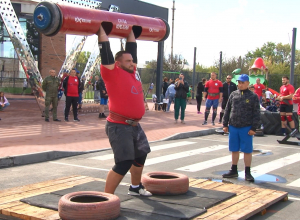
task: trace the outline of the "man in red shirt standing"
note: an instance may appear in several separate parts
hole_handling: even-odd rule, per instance
[[[280,88],[280,94],[277,99],[280,101],[280,112],[282,129],[282,133],[285,137],[286,133],[286,120],[288,121],[291,129],[294,130],[295,128],[295,124],[292,118],[293,112],[293,104],[292,100],[295,90],[294,92],[294,87],[290,84],[289,83],[289,79],[287,76],[283,76],[282,79],[282,84],[283,84]]]
[[[74,69],[72,69],[70,73],[70,76],[68,76],[64,79],[63,84],[64,91],[66,98],[65,117],[65,121],[69,122],[68,117],[69,113],[71,105],[72,105],[74,120],[75,121],[80,121],[78,118],[77,112],[77,108],[79,97],[80,80],[76,75],[76,70]]]
[[[265,87],[264,85],[260,83],[260,79],[258,77],[256,80],[256,84],[254,84],[254,87],[255,91],[254,91],[258,96],[260,103],[261,105],[262,103],[262,94],[264,89],[265,91]]]
[[[135,37],[133,31],[131,30],[126,42],[125,51],[120,51],[113,57],[108,37],[101,25],[98,34],[98,38],[101,60],[101,74],[104,81],[109,99],[109,113],[105,130],[114,154],[115,164],[108,174],[106,179],[105,192],[114,194],[115,190],[125,175],[130,169],[131,177],[131,184],[128,191],[128,195],[134,195],[151,196],[152,194],[144,188],[141,182],[142,171],[146,160],[147,155],[150,151],[150,147],[146,136],[139,123],[145,112],[144,99],[143,90],[139,75],[136,71],[137,61],[137,46]]]
[[[205,119],[204,123],[201,125],[206,125],[207,123],[208,115],[209,117],[211,107],[213,106],[212,125],[216,125],[215,124],[214,122],[217,114],[217,110],[219,102],[221,102],[223,93],[223,85],[221,81],[217,80],[216,75],[216,73],[212,72],[211,75],[211,79],[205,83],[205,90],[203,93],[203,100],[205,101],[206,94],[208,93],[206,102]]]

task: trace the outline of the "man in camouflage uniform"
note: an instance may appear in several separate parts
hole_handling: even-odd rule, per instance
[[[254,179],[250,172],[250,168],[252,160],[253,144],[253,136],[255,133],[256,129],[260,127],[260,106],[258,96],[254,93],[248,89],[249,83],[249,78],[247,74],[242,74],[237,78],[238,84],[238,89],[230,94],[225,110],[223,121],[223,128],[224,132],[228,132],[228,124],[229,126],[229,149],[232,153],[232,165],[231,169],[228,173],[222,174],[223,178],[231,178],[238,177],[237,162],[238,164],[240,151],[244,153],[245,173],[245,180],[252,182],[254,182]]]
[[[60,81],[58,77],[56,77],[56,72],[54,69],[50,69],[49,73],[50,75],[45,78],[42,85],[42,89],[46,92],[45,101],[45,121],[48,122],[49,122],[49,108],[50,104],[52,104],[53,110],[52,109],[53,115],[53,121],[62,121],[59,119],[57,119],[57,115],[58,95],[58,90],[60,83]]]

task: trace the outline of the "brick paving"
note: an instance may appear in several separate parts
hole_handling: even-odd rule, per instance
[[[53,122],[51,117],[49,123],[44,121],[38,106],[33,96],[25,95],[26,96],[5,94],[11,105],[4,111],[0,112],[0,128],[0,157],[12,156],[47,151],[85,151],[109,148],[110,146],[104,130],[106,119],[98,119],[98,113],[79,113],[80,122],[64,122],[63,110],[64,102],[60,101],[58,109],[58,118],[62,120],[61,122]],[[211,115],[209,116],[208,125],[202,126],[204,114],[196,114],[196,101],[192,100],[193,104],[187,104],[185,120],[187,124],[174,124],[174,112],[167,113],[165,112],[152,110],[153,103],[149,102],[149,110],[145,114],[141,122],[141,125],[146,133],[149,141],[157,141],[168,137],[178,133],[202,130],[221,127],[221,125],[211,126]],[[203,111],[204,107],[202,102],[201,110]],[[217,116],[216,121],[219,121],[219,116]],[[72,120],[72,115],[68,118]],[[221,110],[219,106],[218,112]],[[171,109],[174,109],[172,104]]]

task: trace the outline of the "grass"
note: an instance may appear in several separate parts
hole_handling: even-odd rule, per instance
[[[23,88],[17,87],[1,87],[0,90],[1,92],[13,94],[21,94],[23,90]],[[27,88],[24,93],[25,94],[31,94],[31,88]]]

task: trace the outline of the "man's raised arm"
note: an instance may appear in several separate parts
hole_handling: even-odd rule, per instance
[[[100,50],[101,62],[103,66],[110,70],[114,69],[115,63],[115,61],[110,47],[110,43],[108,37],[103,28],[101,24],[99,31],[98,32],[98,45]]]
[[[133,32],[131,29],[131,31],[127,38],[125,49],[125,51],[131,54],[133,59],[133,62],[136,68],[137,65],[137,45],[135,37]]]

